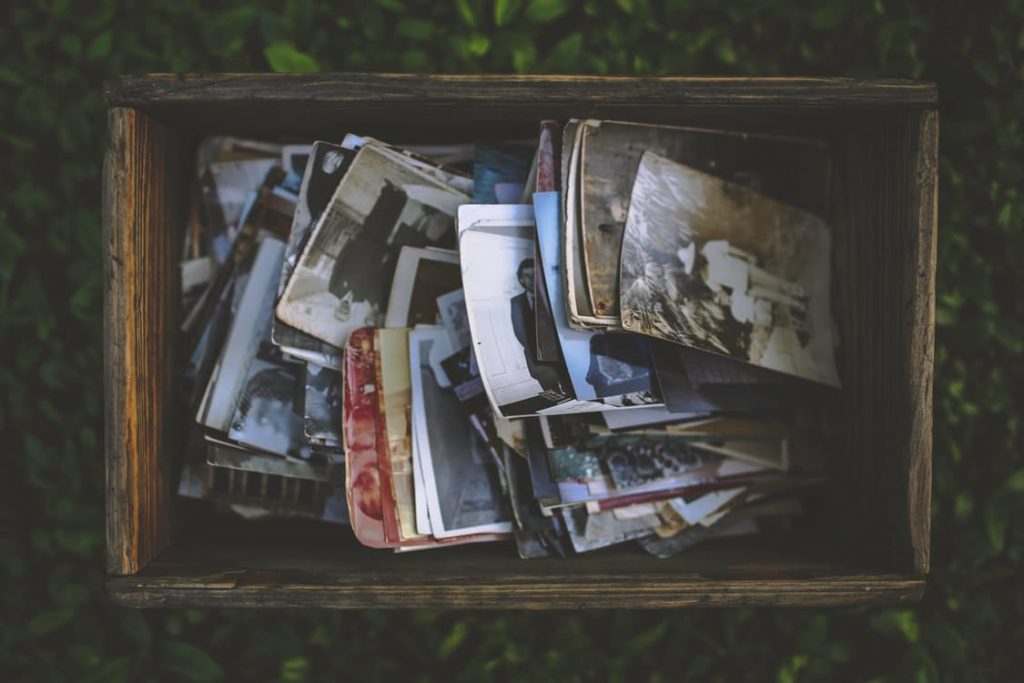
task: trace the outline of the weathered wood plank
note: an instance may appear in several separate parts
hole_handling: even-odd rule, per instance
[[[136,573],[170,541],[171,494],[168,476],[170,461],[165,446],[172,427],[173,401],[172,357],[174,337],[173,318],[176,299],[174,246],[177,226],[173,218],[183,211],[181,185],[166,172],[177,152],[175,136],[134,109],[114,108],[108,114],[109,143],[105,159],[103,211],[105,287],[104,302],[105,404],[105,448],[107,456],[107,563],[110,574]]]
[[[208,539],[176,543],[136,576],[110,579],[107,589],[115,600],[133,606],[263,606],[523,608],[538,609],[590,607],[594,608],[671,607],[698,605],[798,605],[863,604],[917,600],[924,588],[923,578],[897,574],[845,559],[836,539],[814,532],[767,533],[752,537],[712,541],[668,560],[651,559],[634,546],[618,547],[571,559],[518,560],[510,543],[451,549],[442,552],[396,555],[360,547],[338,530],[302,529],[285,524],[231,534],[222,529]]]
[[[932,466],[936,251],[937,245],[939,114],[935,110],[909,116],[917,147],[913,165],[913,188],[910,198],[910,212],[914,230],[912,255],[914,260],[905,264],[903,270],[905,291],[910,293],[907,316],[909,342],[904,363],[910,394],[909,414],[905,416],[908,426],[907,452],[908,458],[904,481],[909,523],[909,537],[904,547],[912,556],[903,560],[919,574],[928,574],[930,563],[931,500]]]
[[[517,584],[471,581],[456,585],[435,585],[420,583],[396,586],[367,583],[355,585],[266,584],[258,582],[244,583],[249,577],[242,575],[234,586],[184,586],[131,577],[109,578],[107,592],[116,603],[131,607],[225,607],[366,609],[385,608],[470,609],[660,609],[692,607],[774,606],[816,607],[906,603],[919,601],[924,591],[923,579],[895,576],[840,577],[811,581],[797,579],[706,581],[667,580],[654,583],[583,581],[570,586],[535,582]]]
[[[105,90],[108,103],[113,106],[141,106],[194,101],[207,103],[292,101],[310,103],[318,106],[370,101],[382,104],[483,102],[496,104],[527,101],[553,103],[647,103],[698,104],[706,106],[797,105],[804,107],[850,107],[909,106],[934,107],[938,97],[934,83],[904,80],[862,80],[842,78],[797,78],[643,77],[562,75],[554,76],[368,74],[339,73],[335,74],[156,74],[124,77],[107,83]]]

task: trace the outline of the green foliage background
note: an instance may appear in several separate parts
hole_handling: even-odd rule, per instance
[[[1019,680],[1024,632],[1021,556],[1024,551],[1024,463],[1021,447],[1024,256],[1024,2],[847,0],[813,3],[794,0],[498,0],[335,2],[116,1],[17,0],[0,14],[0,194],[0,430],[4,447],[0,527],[0,675],[5,680],[409,680],[673,680],[988,680]],[[934,570],[920,606],[892,609],[525,613],[406,612],[131,611],[106,603],[102,573],[104,475],[102,449],[100,174],[104,135],[103,79],[122,73],[263,70],[269,69],[680,74],[810,74],[931,79],[939,82],[943,115],[935,400]]]

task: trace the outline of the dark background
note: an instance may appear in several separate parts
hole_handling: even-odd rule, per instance
[[[0,10],[0,194],[0,429],[4,451],[0,496],[0,672],[5,680],[437,680],[519,679],[524,680],[817,680],[1019,680],[1024,653],[1024,591],[1020,574],[1024,539],[1024,460],[1021,449],[1024,252],[1024,2],[847,0],[816,3],[775,0],[587,0],[365,1],[354,7],[327,1],[238,3],[192,0],[141,2],[37,0]],[[103,593],[104,487],[102,432],[100,174],[104,140],[103,79],[122,73],[269,70],[825,75],[925,78],[939,82],[942,116],[935,412],[933,570],[921,605],[889,609],[784,610],[764,609],[543,613],[398,612],[136,611],[110,606]]]

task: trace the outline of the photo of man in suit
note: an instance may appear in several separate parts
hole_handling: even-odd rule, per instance
[[[533,258],[525,258],[520,263],[517,270],[517,278],[524,291],[510,299],[511,319],[514,333],[516,338],[523,347],[524,355],[530,375],[539,382],[544,392],[550,392],[564,396],[566,393],[563,388],[558,365],[537,360],[536,315],[535,291],[534,287],[535,265]]]

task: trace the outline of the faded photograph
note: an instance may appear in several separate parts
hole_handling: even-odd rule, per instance
[[[759,366],[833,386],[840,385],[833,355],[832,323],[830,313],[830,232],[822,220],[814,215],[648,152],[643,156],[636,178],[623,240],[620,298],[622,322],[626,329],[742,360]]]
[[[448,335],[453,348],[458,349],[468,348],[472,343],[471,335],[466,308],[464,291],[460,288],[437,297],[436,302],[442,323]]]
[[[300,390],[299,374],[300,369],[297,365],[283,362],[278,358],[277,348],[264,341],[257,356],[250,366],[228,434],[229,438],[254,448],[282,455],[308,460],[311,454],[303,430],[304,420],[301,410],[301,402],[296,401],[296,395]]]
[[[533,242],[530,229],[509,226],[500,233],[490,230],[468,230],[463,233],[460,247],[463,264],[463,284],[475,351],[484,383],[493,404],[501,415],[509,417],[535,413],[570,400],[573,396],[563,364],[537,361],[536,349],[534,283],[535,269]]]
[[[333,369],[321,367],[314,364],[307,364],[306,369],[304,432],[309,443],[327,446],[335,446],[341,444],[342,418],[342,372]]]
[[[581,197],[580,246],[585,255],[586,281],[595,312],[600,315],[618,316],[619,266],[623,232],[630,203],[630,193],[634,180],[631,170],[636,169],[645,150],[695,169],[746,187],[820,216],[826,215],[829,184],[829,156],[825,146],[813,141],[784,137],[613,121],[587,120],[581,123],[582,137],[579,183]]]
[[[401,250],[390,291],[385,326],[390,328],[405,327],[411,328],[421,324],[433,325],[439,322],[438,297],[461,287],[461,273],[458,254],[455,250],[430,249],[404,246]]]
[[[623,489],[634,487],[692,472],[705,467],[715,468],[722,460],[722,456],[700,450],[684,439],[652,439],[632,436],[612,436],[592,440],[592,444],[618,488]]]
[[[342,346],[351,331],[361,326],[382,324],[398,255],[402,246],[455,246],[454,217],[459,204],[467,201],[467,196],[366,144],[357,154],[310,238],[277,308],[277,315],[283,321],[333,345]]]
[[[423,415],[423,422],[416,426],[418,437],[414,446],[421,461],[428,491],[431,522],[435,536],[442,537],[472,532],[497,531],[510,531],[512,516],[502,489],[498,465],[484,440],[469,425],[463,405],[450,388],[443,388],[435,374],[435,364],[432,354],[437,335],[445,335],[442,330],[420,330],[409,333],[413,377],[414,415]]]
[[[291,231],[289,237],[278,292],[278,299],[282,295],[313,228],[328,204],[355,155],[353,150],[324,142],[318,142],[313,145],[300,190]],[[292,354],[313,362],[340,369],[342,360],[340,349],[295,328],[276,318],[273,323],[272,336],[274,342]]]

